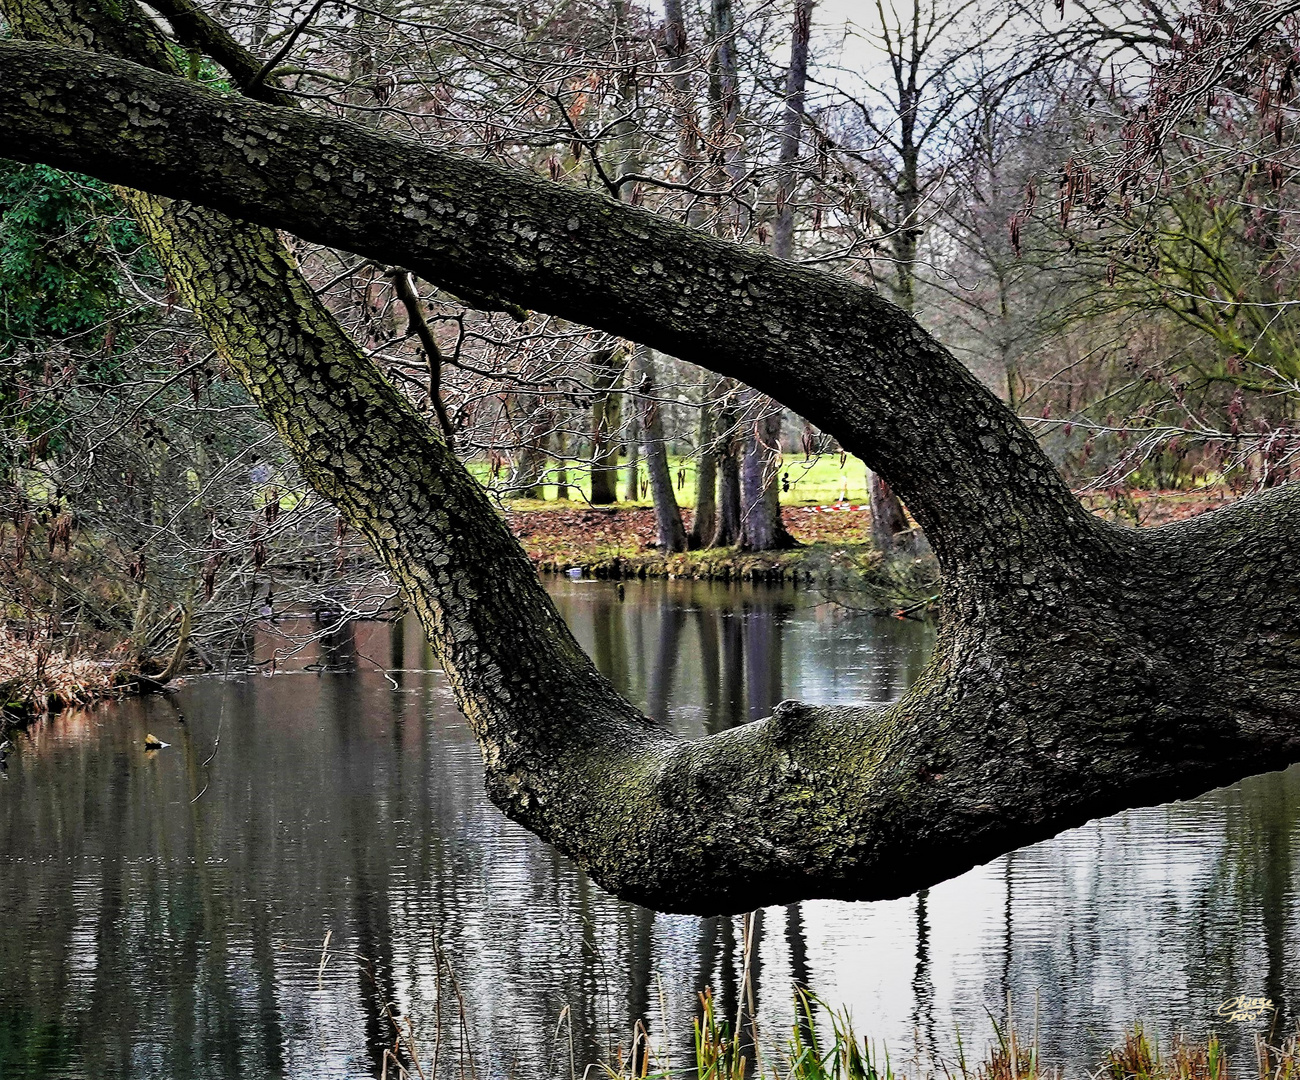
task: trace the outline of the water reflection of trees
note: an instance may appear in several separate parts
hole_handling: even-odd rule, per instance
[[[484,798],[477,753],[417,630],[365,623],[320,644],[311,672],[193,686],[183,693],[184,726],[163,699],[120,704],[111,719],[72,714],[24,739],[0,796],[0,916],[0,1075],[209,1077],[376,1074],[393,1034],[386,1002],[431,1035],[435,1014],[444,1022],[443,1064],[453,1076],[459,1009],[443,974],[440,1004],[434,936],[456,971],[481,1074],[567,1075],[567,1038],[555,1026],[567,1005],[579,1064],[630,1043],[638,1020],[684,1060],[698,992],[711,985],[726,1016],[734,1016],[745,989],[741,920],[664,916],[611,900],[555,853],[497,813]],[[899,905],[799,905],[766,911],[751,925],[751,985],[765,1036],[779,1044],[793,1019],[793,982],[851,1004],[860,1030],[944,1048],[954,1019],[970,1039],[1010,991],[1029,1008],[1036,990],[1047,1050],[1080,1061],[1114,1033],[1114,1017],[1205,1016],[1230,993],[1267,994],[1294,1018],[1294,832],[1298,781],[1290,774],[1266,777],[1189,804],[1134,812],[1025,851]],[[624,597],[605,584],[566,586],[559,603],[603,671],[651,713],[694,735],[761,717],[782,697],[885,700],[898,694],[924,662],[924,631],[884,620],[854,620],[788,592],[765,593],[672,582],[627,586]],[[373,960],[373,976],[337,957],[318,979],[319,943],[328,929],[335,950],[355,950]],[[153,729],[174,746],[150,759],[139,743]],[[218,729],[222,745],[205,770]]]

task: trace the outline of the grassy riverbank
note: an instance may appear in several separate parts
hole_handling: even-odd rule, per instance
[[[753,1020],[742,1012],[735,1018],[722,1016],[711,990],[704,991],[690,1036],[694,1051],[687,1060],[674,1060],[664,1048],[664,1033],[651,1034],[641,1022],[604,1060],[583,1065],[568,1047],[571,1080],[600,1077],[606,1080],[979,1080],[1060,1080],[1077,1075],[1041,1056],[1037,1026],[1026,1033],[1011,1019],[989,1019],[992,1033],[977,1056],[959,1038],[954,1055],[942,1061],[913,1055],[892,1056],[888,1048],[858,1033],[849,1010],[833,1008],[811,994],[796,989],[796,1020],[783,1041],[764,1040]],[[1216,1032],[1195,1039],[1176,1031],[1164,1038],[1140,1022],[1131,1024],[1083,1075],[1089,1080],[1291,1080],[1300,1075],[1300,1030],[1271,1037],[1266,1034],[1272,1003],[1254,1017],[1258,1030],[1248,1039],[1249,1050],[1230,1055]],[[399,1080],[431,1080],[449,1060],[459,1062],[461,1076],[478,1076],[477,1063],[490,1055],[469,1045],[464,1021],[425,1038],[410,1017],[400,1017],[387,1005],[387,1020],[393,1033],[392,1047],[384,1053],[384,1075]],[[555,1035],[563,1043],[566,1017],[562,1011]],[[455,978],[449,982],[459,1001]]]

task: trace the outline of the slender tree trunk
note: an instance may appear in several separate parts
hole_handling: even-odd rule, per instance
[[[653,354],[647,349],[640,349],[639,353],[641,377],[639,381],[642,398],[641,426],[643,433],[647,468],[656,521],[656,544],[664,553],[671,553],[686,551],[687,539],[678,504],[675,497],[668,459],[661,405],[655,399],[655,370]]]
[[[691,530],[688,539],[690,549],[700,549],[709,545],[716,530],[717,453],[715,445],[714,414],[711,396],[714,379],[706,376],[702,383],[698,417],[696,465],[696,498]]]
[[[748,428],[743,451],[742,486],[742,527],[741,546],[750,550],[767,550],[791,547],[795,542],[783,524],[780,503],[780,448],[782,412],[771,400],[756,392],[747,394],[746,410],[755,416]],[[791,57],[786,80],[772,249],[776,257],[787,260],[793,258],[795,209],[796,167],[800,154],[813,0],[797,0],[791,35]]]
[[[881,554],[888,555],[895,553],[898,543],[895,536],[908,527],[902,505],[885,479],[873,470],[870,474],[869,487],[869,496],[871,511],[871,536],[874,545]]]
[[[699,142],[700,130],[689,70],[689,47],[681,0],[664,0],[665,39],[672,79],[674,111],[678,134],[678,159],[682,183],[690,187],[699,183],[702,171]],[[703,548],[710,543],[716,530],[716,453],[713,443],[714,416],[710,388],[716,381],[706,375],[702,381],[699,407],[696,464],[696,499],[688,545],[692,549]],[[687,221],[694,226],[703,225],[705,218],[704,199],[689,194]]]
[[[557,465],[556,474],[556,501],[568,501],[570,497],[567,465],[568,445],[568,434],[564,427],[559,427],[554,436]]]
[[[710,134],[709,142],[710,184],[717,191],[729,186],[738,189],[744,179],[743,149],[739,132],[740,99],[736,57],[736,33],[733,0],[710,0],[710,39],[711,57],[709,66]],[[738,231],[744,223],[740,205],[733,200],[719,207],[716,229],[722,234]]]
[[[627,444],[628,450],[625,474],[624,500],[628,502],[637,502],[640,497],[640,435],[641,421],[634,415],[629,418],[627,429]],[[629,405],[634,408],[635,404],[630,400]]]
[[[617,502],[619,443],[621,424],[621,394],[614,389],[620,381],[623,356],[622,351],[612,347],[597,352],[592,361],[595,395],[591,408],[591,503],[598,505],[608,505]]]
[[[483,752],[488,794],[501,809],[578,861],[603,886],[644,904],[680,911],[746,910],[803,897],[879,898],[911,893],[1011,849],[1124,807],[1181,798],[1300,758],[1300,572],[1292,553],[1300,519],[1300,488],[1284,487],[1163,529],[1130,530],[1095,519],[1080,505],[1025,426],[905,314],[856,283],[790,265],[602,198],[303,112],[216,95],[194,82],[81,52],[0,40],[0,129],[10,153],[157,190],[165,197],[120,192],[186,303],[296,458],[305,480],[369,540],[420,617]],[[680,740],[634,708],[590,665],[483,491],[429,425],[336,325],[271,229],[249,218],[410,268],[428,281],[577,320],[703,364],[778,395],[896,485],[932,541],[944,573],[943,628],[928,668],[898,703],[878,708],[780,703],[761,721],[699,740]],[[13,33],[94,44],[171,72],[173,56],[148,17],[124,0],[108,15],[91,0],[2,0]]]
[[[539,395],[514,395],[513,404],[519,414],[512,425],[518,433],[519,443],[508,484],[514,495],[519,498],[544,499],[544,490],[542,480],[546,466],[546,454],[544,445],[549,433],[549,417]]]
[[[794,251],[795,198],[798,180],[796,167],[801,155],[801,137],[805,111],[807,73],[813,8],[816,0],[797,0],[791,36],[791,57],[787,72],[778,166],[776,205],[773,233],[773,253],[780,259],[791,259]]]

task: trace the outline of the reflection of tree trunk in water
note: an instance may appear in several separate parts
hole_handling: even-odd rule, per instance
[[[814,1036],[814,1025],[804,1008],[804,1001],[799,998],[798,990],[811,991],[811,979],[807,951],[807,943],[803,923],[800,903],[794,903],[786,906],[786,939],[790,957],[791,982],[795,991],[794,999],[795,1021],[801,1042],[807,1046],[812,1045]],[[808,1000],[809,1011],[814,1009],[813,1002]]]
[[[916,966],[912,984],[914,1003],[912,1023],[918,1039],[923,1039],[926,1051],[933,1057],[938,1053],[935,1041],[934,993],[929,952],[928,889],[918,891],[916,899]]]
[[[736,970],[736,957],[738,952],[735,929],[736,916],[722,917],[719,924],[720,946],[718,950],[717,977],[714,989],[719,1017],[726,1020],[730,1026],[734,1024],[739,997],[739,983]]]
[[[619,605],[613,590],[600,587],[593,605],[593,656],[597,669],[616,686],[626,687],[629,681],[628,660],[625,621],[625,609]]]
[[[871,537],[878,551],[885,555],[892,554],[897,547],[896,534],[908,528],[906,517],[901,503],[886,480],[873,470],[870,477],[870,501]]]
[[[94,942],[94,969],[83,1020],[88,1031],[95,1032],[116,1032],[118,1036],[116,1051],[124,1075],[130,1060],[130,1042],[120,1025],[113,1024],[115,1015],[140,1015],[132,982],[124,978],[130,946],[126,936],[127,920],[125,879],[130,870],[118,849],[101,863],[99,897]],[[198,1014],[193,998],[194,987],[192,978],[178,987],[182,1000],[173,1000],[176,1019],[171,1043],[177,1069],[195,1066],[190,1056],[195,1042],[194,1020]],[[127,755],[116,755],[112,767],[117,779],[110,785],[113,814],[108,820],[128,821],[131,792],[130,765]],[[198,970],[198,927],[191,924],[188,933],[181,933],[176,950],[183,966],[196,974]]]
[[[355,620],[348,619],[321,635],[319,644],[320,666],[330,671],[342,673],[351,673],[357,670],[357,658],[355,638]]]
[[[1293,869],[1291,853],[1291,832],[1294,822],[1285,774],[1275,773],[1259,781],[1269,789],[1262,832],[1262,888],[1260,898],[1266,960],[1265,995],[1271,999],[1276,1011],[1269,1019],[1272,1036],[1280,1039],[1290,1034],[1292,1010],[1287,999],[1288,990],[1285,977],[1288,970],[1287,944],[1289,934],[1288,897]]]
[[[714,443],[714,405],[710,399],[712,380],[707,375],[702,384],[697,439],[696,470],[696,498],[691,530],[688,537],[688,544],[691,550],[707,547],[713,538],[717,525],[717,455]]]
[[[791,980],[795,986],[806,990],[811,988],[811,978],[808,962],[807,943],[803,923],[800,903],[794,903],[786,906],[786,931],[787,945],[790,954]]]
[[[719,654],[719,612],[715,606],[701,604],[695,608],[695,619],[698,633],[706,717],[705,723],[706,731],[712,734],[722,729],[722,696]]]
[[[271,1080],[280,1080],[285,1074],[284,1033],[276,993],[276,951],[271,939],[270,928],[271,917],[269,906],[259,900],[254,900],[251,921],[251,953],[257,981],[256,1001],[257,1020],[263,1044],[263,1062],[261,1075]]]
[[[756,1061],[757,1051],[754,1038],[754,1022],[760,1003],[761,977],[761,947],[764,925],[764,909],[758,908],[746,916],[742,916],[742,934],[744,918],[750,919],[748,959],[748,970],[745,966],[745,951],[742,938],[742,947],[740,951],[739,990],[744,996],[744,1015],[741,1026],[739,1042],[743,1053],[752,1061]]]
[[[691,989],[692,993],[688,1003],[697,1018],[700,1014],[700,995],[710,988],[716,993],[714,974],[719,968],[719,930],[726,917],[706,917],[696,920],[699,934],[696,951],[697,964]],[[691,1027],[687,1024],[680,1026],[676,1034],[681,1041],[672,1053],[674,1063],[685,1061],[693,1063],[695,1058]]]
[[[666,721],[681,650],[681,638],[686,620],[686,611],[682,605],[666,601],[660,608],[659,638],[655,666],[650,682],[647,704],[648,715],[662,722]]]
[[[652,1021],[651,1011],[653,974],[652,967],[652,948],[655,911],[637,905],[631,913],[630,944],[628,967],[629,982],[628,1011],[629,1030],[635,1032],[639,1021],[648,1035]],[[638,1041],[632,1046],[630,1076],[640,1076],[646,1061],[648,1047],[644,1041]]]
[[[351,895],[354,944],[347,945],[365,960],[355,971],[364,1018],[365,1042],[375,1076],[382,1074],[385,1051],[393,1047],[396,1031],[383,1006],[398,1001],[393,971],[393,941],[387,896],[388,867],[384,859],[389,846],[382,819],[376,824],[372,764],[366,732],[356,730],[367,714],[357,678],[332,678],[326,675],[321,694],[322,705],[333,724],[344,772],[344,790],[350,793],[347,802],[348,845],[353,863]]]
[[[1013,948],[1013,872],[1015,853],[1011,852],[1005,856],[1004,873],[1004,937],[1002,983],[1000,1001],[1006,1001],[1012,992]]]
[[[744,698],[744,653],[743,644],[746,614],[740,611],[722,612],[722,647],[723,669],[722,720],[724,728],[732,728],[747,720]]]
[[[784,699],[782,665],[782,613],[775,604],[752,607],[746,619],[745,646],[747,674],[747,708],[749,719],[757,719],[770,713],[772,706]]]
[[[883,649],[874,651],[870,672],[870,685],[874,701],[887,702],[892,700],[897,696],[899,680],[899,661],[895,650]]]
[[[405,637],[406,619],[405,615],[389,623],[389,675],[400,686],[404,685],[406,670],[406,644]],[[395,696],[393,700],[400,703],[400,699]]]
[[[600,953],[591,905],[591,885],[586,875],[578,875],[576,886],[578,897],[578,916],[581,930],[580,965],[577,1008],[571,1007],[569,1015],[572,1026],[576,1060],[590,1059],[599,1060],[608,1055],[609,1049],[601,1035],[609,1036],[610,1032],[602,1031],[599,1018],[599,1006],[605,979],[603,958]]]

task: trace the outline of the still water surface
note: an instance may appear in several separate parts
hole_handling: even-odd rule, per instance
[[[19,736],[0,790],[0,1078],[361,1077],[375,1075],[392,1031],[382,1000],[416,1022],[428,1054],[441,989],[444,1075],[471,1075],[455,1052],[461,1009],[446,970],[454,969],[477,1077],[565,1076],[616,1047],[642,1019],[656,1041],[684,1062],[699,991],[711,985],[729,1016],[736,1009],[743,957],[741,920],[662,915],[614,900],[485,800],[477,751],[415,625],[362,624],[273,677],[195,680],[171,700],[152,697],[64,715]],[[750,974],[762,1037],[780,1047],[792,1022],[792,982],[851,1009],[859,1031],[886,1042],[894,1061],[915,1077],[915,1055],[951,1056],[956,1035],[982,1048],[1009,995],[1027,1028],[1036,1010],[1045,1057],[1080,1077],[1129,1019],[1243,1040],[1261,1026],[1227,1025],[1214,1010],[1233,994],[1272,997],[1282,1026],[1294,1024],[1297,858],[1292,842],[1300,803],[1300,771],[1256,777],[1190,802],[1128,812],[1001,858],[918,896],[870,905],[820,901],[761,911],[753,925]],[[756,718],[785,696],[821,702],[889,702],[923,667],[932,633],[916,623],[850,615],[808,593],[679,583],[629,584],[621,601],[611,583],[562,581],[552,587],[561,608],[602,669],[637,702],[691,736]],[[173,745],[150,755],[141,744],[148,731]],[[333,959],[321,970],[320,944],[328,931]]]

